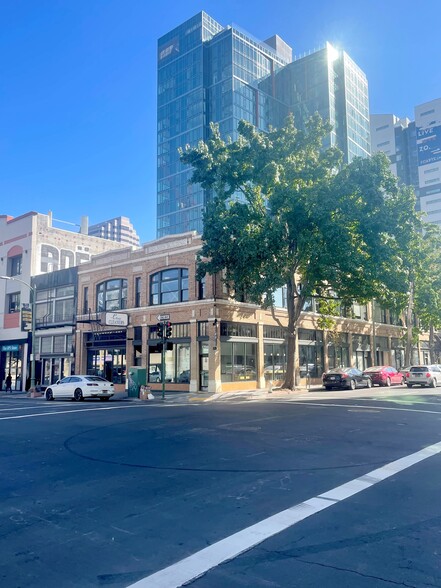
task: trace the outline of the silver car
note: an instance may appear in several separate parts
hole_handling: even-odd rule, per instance
[[[415,365],[410,367],[406,375],[406,383],[408,388],[411,388],[415,385],[434,388],[441,384],[441,368],[437,365]]]

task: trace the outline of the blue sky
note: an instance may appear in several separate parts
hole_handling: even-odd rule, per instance
[[[262,41],[276,33],[292,46],[297,56],[328,41],[345,50],[368,75],[371,112],[386,112],[413,118],[413,105],[441,97],[441,63],[438,31],[431,25],[441,21],[441,0],[332,0],[299,1],[295,0],[223,0],[154,2],[150,0],[1,0],[0,73],[0,214],[19,215],[31,210],[42,212],[52,210],[55,218],[79,224],[81,215],[88,215],[91,223],[123,214],[131,218],[143,242],[154,239],[156,227],[156,50],[158,37],[203,9],[223,25],[235,23]]]

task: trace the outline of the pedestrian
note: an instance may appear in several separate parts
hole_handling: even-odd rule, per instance
[[[12,378],[10,373],[9,373],[5,381],[5,391],[7,392],[9,391],[12,395],[12,386],[11,388],[12,382]]]

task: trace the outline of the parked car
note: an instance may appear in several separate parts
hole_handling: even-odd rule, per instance
[[[114,394],[114,384],[99,376],[89,375],[75,375],[66,377],[47,387],[45,393],[46,400],[51,401],[57,398],[70,398],[80,402],[86,398],[100,398],[100,400],[109,400]]]
[[[399,370],[402,375],[404,379],[404,384],[406,381],[406,375],[409,371],[411,366],[407,366],[400,368],[400,370]]]
[[[150,369],[148,377],[148,382],[151,383],[158,383],[162,381],[161,372],[160,370],[153,366]]]
[[[398,371],[394,367],[390,366],[372,366],[363,371],[363,374],[368,375],[371,379],[373,385],[386,386],[388,387],[395,384],[404,384],[404,377],[402,373]]]
[[[371,388],[372,384],[372,380],[369,376],[364,374],[358,369],[350,367],[346,367],[344,368],[334,368],[323,374],[322,379],[324,388],[325,387],[327,391],[333,388],[346,389],[351,389],[353,390],[359,387],[366,387]]]
[[[186,384],[190,383],[190,370],[183,370],[177,377],[177,383],[186,383]]]
[[[437,365],[415,365],[410,367],[409,371],[406,374],[406,382],[408,387],[410,388],[416,385],[427,387],[432,387],[434,388],[441,384],[441,368]]]

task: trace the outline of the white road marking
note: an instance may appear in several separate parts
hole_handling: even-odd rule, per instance
[[[21,415],[16,415],[5,417],[0,417],[0,420],[8,420],[28,418],[35,418],[45,416],[50,416],[64,414],[73,413],[77,413],[93,411],[114,410],[128,409],[129,408],[145,407],[145,405],[139,404],[135,404],[131,405],[119,406],[103,407],[99,407],[83,409],[65,410],[60,410],[56,412],[51,412],[31,414]]]
[[[212,569],[223,563],[233,559],[273,536],[291,527],[299,522],[352,496],[432,456],[441,453],[441,441],[414,453],[389,463],[362,476],[273,515],[209,546],[180,561],[134,583],[128,588],[178,588],[196,579]]]
[[[310,406],[329,407],[340,407],[349,409],[356,408],[362,409],[365,411],[369,411],[370,409],[387,410],[397,411],[414,412],[424,413],[435,414],[441,415],[441,411],[425,410],[413,409],[397,407],[374,406],[347,404],[326,403],[310,402],[303,402],[291,401],[297,404]]]

